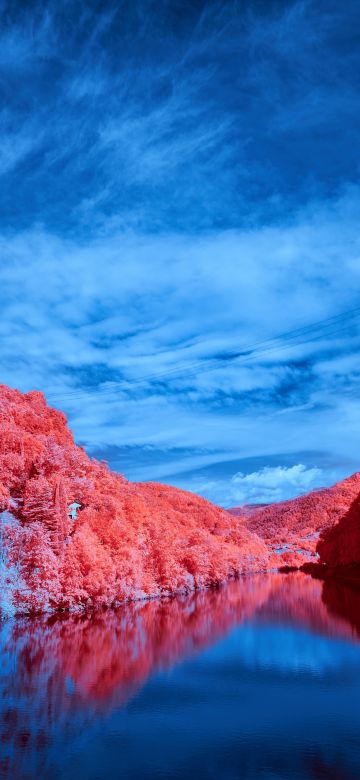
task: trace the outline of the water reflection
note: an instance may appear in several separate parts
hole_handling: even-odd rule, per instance
[[[360,585],[352,586],[335,582],[330,579],[324,582],[322,593],[322,598],[330,613],[342,619],[347,621],[360,641]]]
[[[338,706],[346,706],[342,698],[344,680],[356,670],[356,681],[360,681],[360,593],[348,586],[315,580],[302,573],[263,575],[229,583],[225,588],[183,598],[134,604],[115,612],[102,612],[93,616],[24,620],[4,623],[0,630],[0,736],[1,744],[0,777],[13,780],[90,778],[135,777],[188,777],[195,760],[190,724],[199,741],[197,777],[247,777],[261,776],[257,740],[261,741],[267,776],[279,777],[327,777],[322,766],[329,760],[315,749],[297,747],[308,762],[289,768],[280,744],[269,743],[267,755],[265,751],[273,716],[288,741],[286,713],[266,703],[264,716],[264,689],[272,695],[294,695],[290,678],[295,676],[311,698],[316,692],[314,679],[330,687],[339,686]],[[338,769],[336,756],[331,763],[332,777],[358,777],[357,753],[347,751]],[[167,724],[173,722],[182,734],[155,748],[165,711]],[[218,752],[212,764],[200,763],[215,747],[214,722],[218,730]],[[225,712],[221,724],[199,705],[206,700],[208,708]],[[192,755],[191,764],[178,766],[180,743],[182,753]],[[232,751],[237,757],[241,743],[241,764],[233,764]],[[246,718],[242,698],[234,694],[239,688],[246,697]],[[307,710],[300,697],[296,703],[297,711]],[[346,712],[359,728],[360,716]],[[141,741],[144,766],[136,745]],[[146,719],[135,717],[139,707]],[[173,744],[173,753],[166,757],[169,744]],[[218,759],[223,769],[214,769]]]

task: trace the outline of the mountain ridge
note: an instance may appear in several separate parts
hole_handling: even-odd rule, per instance
[[[248,529],[262,538],[268,546],[272,562],[280,566],[298,566],[311,563],[328,563],[324,556],[324,540],[327,534],[340,523],[360,494],[360,471],[355,473],[327,488],[318,488],[295,498],[272,504],[262,505],[248,505],[228,510],[232,515],[242,519]]]

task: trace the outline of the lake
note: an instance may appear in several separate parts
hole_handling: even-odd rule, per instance
[[[360,590],[297,573],[258,575],[233,581],[222,588],[167,600],[152,600],[93,615],[19,619],[0,623],[0,779],[13,780],[146,780],[152,779],[243,780],[358,780],[360,776]]]

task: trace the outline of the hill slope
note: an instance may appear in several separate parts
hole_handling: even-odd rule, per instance
[[[335,569],[356,567],[360,569],[360,494],[352,503],[345,514],[336,525],[322,532],[318,546],[318,550],[321,561],[331,568]]]
[[[360,495],[360,474],[359,472],[331,487],[313,491],[297,498],[272,505],[237,507],[229,511],[233,516],[242,517],[247,528],[265,541],[271,554],[271,562],[274,566],[289,565],[300,566],[304,563],[319,562],[319,553],[323,561],[324,544],[317,549],[320,537],[326,530],[334,527],[345,516],[353,502]],[[341,536],[343,526],[338,530]],[[344,540],[344,547],[348,546]]]
[[[111,473],[106,465],[89,458],[83,449],[75,444],[63,414],[47,406],[44,396],[38,392],[22,393],[0,385],[0,545],[0,611],[38,611],[113,605],[122,601],[192,590],[219,582],[237,573],[258,571],[267,568],[268,555],[265,544],[240,521],[201,498],[186,492],[154,483],[142,484],[130,483],[118,474]],[[75,517],[69,517],[69,505]]]

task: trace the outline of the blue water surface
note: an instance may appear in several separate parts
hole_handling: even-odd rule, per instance
[[[353,586],[319,581],[300,573],[255,576],[232,582],[221,589],[168,600],[145,602],[89,616],[25,619],[4,622],[0,629],[0,778],[15,780],[138,780],[188,778],[225,780],[262,778],[266,780],[357,780],[360,776],[360,591]]]

